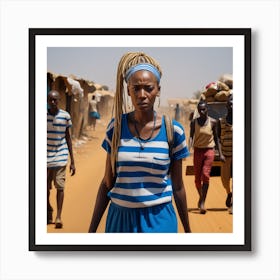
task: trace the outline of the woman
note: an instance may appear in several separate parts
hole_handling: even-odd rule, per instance
[[[106,224],[105,232],[151,233],[170,232],[177,232],[177,221],[175,211],[172,205],[172,196],[173,194],[181,221],[186,232],[191,232],[189,224],[186,196],[182,176],[182,158],[187,157],[189,153],[186,144],[184,130],[178,122],[173,121],[174,131],[174,141],[171,159],[169,157],[169,149],[163,117],[154,110],[154,103],[160,92],[161,68],[154,59],[142,52],[124,54],[119,63],[117,77],[117,84],[114,107],[115,111],[115,118],[111,120],[108,126],[105,139],[102,145],[107,152],[106,167],[104,177],[100,185],[90,226],[89,232],[96,232],[98,225],[109,202],[110,202]],[[127,113],[123,112],[126,107],[124,85],[124,80],[126,83],[127,93],[134,107],[134,111]]]
[[[95,95],[93,95],[91,100],[89,102],[89,107],[90,123],[90,128],[95,131],[96,124],[96,120],[99,119],[100,119],[100,114],[98,113],[97,106],[97,102],[95,98]]]
[[[202,99],[197,106],[199,117],[192,120],[190,126],[190,140],[189,145],[190,149],[194,146],[194,163],[195,183],[199,196],[198,207],[201,214],[205,214],[206,212],[205,206],[204,206],[208,190],[211,170],[215,155],[215,146],[217,147],[219,152],[219,156],[221,157],[221,147],[217,135],[217,121],[214,119],[208,116],[208,110],[206,102]]]

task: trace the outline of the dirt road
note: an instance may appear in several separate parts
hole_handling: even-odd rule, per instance
[[[79,145],[73,141],[76,167],[76,175],[71,177],[67,169],[66,187],[64,203],[62,215],[63,225],[63,229],[55,229],[53,224],[47,226],[47,233],[57,233],[61,232],[74,233],[86,233],[88,230],[98,188],[104,173],[105,159],[106,155],[105,151],[100,147],[105,133],[107,123],[105,120],[101,123],[97,123],[96,131],[88,131],[89,140]],[[187,163],[192,163],[192,157],[190,157],[183,162],[183,177],[187,195],[187,200],[189,211],[189,215],[192,232],[197,233],[228,233],[232,232],[232,217],[234,216],[229,214],[225,205],[225,201],[226,195],[221,183],[220,177],[211,177],[210,185],[206,202],[207,213],[204,215],[199,214],[197,207],[198,195],[194,185],[194,176],[185,176],[185,170]],[[104,232],[106,213],[104,214],[97,232]],[[55,207],[55,190],[51,190],[51,203]],[[183,232],[183,227],[179,221],[179,232]],[[54,218],[57,212],[54,211]]]

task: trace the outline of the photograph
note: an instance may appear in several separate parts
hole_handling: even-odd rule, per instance
[[[251,28],[193,28],[124,29],[64,28],[29,28],[29,251],[251,251]]]

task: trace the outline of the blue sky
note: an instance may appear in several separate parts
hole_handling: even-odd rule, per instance
[[[47,70],[59,74],[66,76],[72,74],[80,78],[92,81],[96,83],[108,86],[111,91],[115,90],[117,66],[120,59],[123,54],[128,51],[143,51],[155,58],[159,63],[162,69],[163,73],[161,81],[161,103],[165,105],[168,98],[192,98],[195,91],[200,90],[208,83],[216,80],[223,74],[232,74],[233,60],[233,49],[229,47],[141,47],[137,48],[113,47],[47,47]]]

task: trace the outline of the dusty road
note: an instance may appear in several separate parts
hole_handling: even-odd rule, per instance
[[[63,210],[62,215],[63,225],[63,229],[55,229],[53,223],[47,226],[47,233],[57,232],[77,233],[86,233],[88,230],[95,201],[96,194],[101,180],[104,173],[105,159],[106,155],[105,151],[100,147],[105,133],[107,122],[97,123],[96,131],[88,131],[89,140],[77,147],[74,147],[74,151],[76,167],[76,172],[75,176],[70,177],[67,169],[67,173],[65,195]],[[192,162],[192,157],[189,158],[183,162],[183,177],[187,195],[187,200],[189,211],[189,215],[192,232],[197,233],[228,233],[232,232],[232,217],[234,216],[229,214],[225,205],[225,201],[226,195],[221,183],[220,177],[211,177],[209,190],[206,202],[207,213],[204,215],[199,214],[197,207],[198,195],[194,185],[194,176],[185,176],[185,169],[187,164]],[[98,232],[104,232],[106,212],[98,228]],[[55,190],[51,190],[51,202],[55,210]],[[179,221],[179,232],[184,232],[181,224]],[[56,214],[54,210],[54,219]]]

